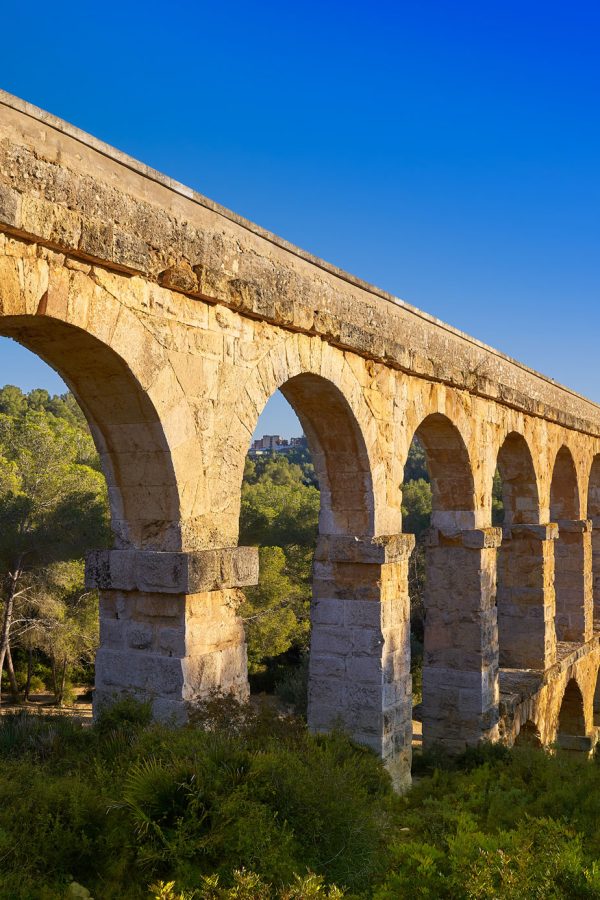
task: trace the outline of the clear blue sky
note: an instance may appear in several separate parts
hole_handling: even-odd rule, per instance
[[[3,7],[0,86],[66,119],[309,250],[399,296],[599,401],[600,275],[600,4],[578,2],[303,2],[164,2],[49,5],[35,1]],[[54,385],[1,346],[0,382]],[[267,431],[298,431],[280,410],[262,423]]]

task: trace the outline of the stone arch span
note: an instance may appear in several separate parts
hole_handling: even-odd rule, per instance
[[[502,482],[504,510],[504,525],[508,527],[523,524],[535,524],[539,523],[540,503],[537,477],[530,448],[523,435],[515,431],[511,431],[506,436],[498,453],[497,466]]]
[[[180,509],[177,480],[167,438],[159,414],[148,393],[142,387],[125,359],[109,346],[81,328],[47,316],[12,316],[0,319],[0,334],[14,339],[36,354],[58,372],[75,396],[87,420],[101,460],[103,472],[107,480],[112,526],[116,547],[155,550],[179,549],[181,544]]]
[[[321,500],[319,535],[350,535],[358,537],[374,536],[374,495],[370,462],[365,440],[355,416],[345,396],[336,385],[319,375],[305,373],[291,377],[279,389],[297,414],[307,439],[319,481]]]
[[[593,697],[593,725],[596,727],[600,726],[600,666],[597,672]]]
[[[531,719],[529,719],[523,723],[515,739],[514,744],[515,747],[526,747],[530,748],[541,749],[543,746],[539,729]]]
[[[198,659],[187,662],[190,651],[183,639],[193,610],[187,598],[201,581],[203,559],[184,551],[186,541],[193,540],[193,527],[186,529],[181,493],[187,482],[180,466],[191,430],[186,407],[170,366],[142,328],[142,334],[128,311],[104,309],[104,316],[67,315],[67,311],[80,308],[64,306],[64,317],[49,314],[46,304],[41,304],[39,313],[0,315],[0,334],[18,341],[54,368],[71,388],[87,419],[99,453],[108,484],[114,549],[90,553],[86,573],[88,585],[100,589],[100,645],[96,658],[95,710],[124,692],[152,701],[155,716],[182,720],[185,715],[185,700],[202,689]],[[210,689],[221,672],[206,667]],[[197,618],[206,623],[209,610],[205,604]],[[245,684],[246,671],[236,673],[237,680]],[[0,279],[0,313],[3,286]],[[201,573],[193,577],[194,565]]]
[[[556,640],[564,642],[588,641],[592,633],[591,525],[587,519],[581,519],[580,496],[577,471],[571,450],[563,444],[558,451],[554,462],[550,491],[550,516],[552,521],[558,524],[558,536],[554,554],[556,611],[555,618]]]
[[[499,666],[513,669],[544,669],[554,658],[555,651],[554,628],[554,604],[549,602],[553,595],[552,572],[554,529],[540,524],[540,499],[538,481],[532,456],[528,443],[520,433],[512,431],[505,437],[497,457],[497,469],[501,478],[504,513],[501,545],[498,552],[497,565],[497,599]]]
[[[552,479],[550,489],[550,516],[553,521],[578,519],[580,511],[579,491],[577,471],[571,450],[564,443],[557,452],[552,470]]]
[[[586,751],[590,749],[586,734],[585,708],[583,695],[576,678],[570,678],[566,685],[559,711],[558,718],[556,741],[560,748],[569,751]]]
[[[338,723],[358,741],[375,749],[384,758],[397,781],[407,777],[406,757],[410,755],[410,741],[405,740],[405,730],[410,727],[410,711],[407,706],[405,647],[408,643],[406,573],[409,544],[402,535],[380,535],[377,510],[385,504],[385,483],[373,462],[379,454],[377,425],[354,372],[345,360],[343,353],[304,336],[294,336],[283,346],[276,347],[260,362],[238,394],[237,417],[231,426],[229,446],[236,459],[226,461],[225,477],[235,471],[235,491],[241,492],[243,463],[258,417],[275,390],[280,389],[298,417],[306,435],[318,477],[321,495],[319,531],[313,566],[308,711],[309,728],[317,732],[327,732]],[[233,477],[228,490],[234,490]]]
[[[246,454],[259,417],[269,400],[280,389],[299,418],[308,440],[322,491],[321,511],[319,529],[320,534],[368,536],[385,533],[385,468],[381,460],[377,423],[365,399],[358,380],[343,353],[315,338],[294,334],[277,344],[249,371],[247,379],[235,386],[233,409],[224,411],[229,420],[223,426],[228,436],[222,451],[218,477],[212,484],[213,509],[218,512],[225,542],[237,543],[241,488]]]
[[[475,491],[472,466],[467,447],[459,429],[448,417],[441,413],[432,413],[424,418],[413,433],[420,441],[425,451],[432,489],[432,527],[447,531],[452,531],[474,527]]]
[[[495,557],[499,529],[476,529],[476,499],[472,464],[466,444],[458,428],[448,417],[440,413],[433,413],[422,420],[414,432],[424,449],[432,488],[432,507],[431,528],[426,542],[424,603],[425,609],[422,718],[424,748],[439,744],[450,750],[459,750],[482,739],[496,737],[498,716],[498,674],[495,597]]]

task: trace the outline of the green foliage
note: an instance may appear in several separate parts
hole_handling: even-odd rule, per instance
[[[504,520],[503,486],[500,472],[496,469],[493,480],[492,493],[492,525],[498,526],[502,524]]]
[[[414,534],[420,539],[430,524],[432,508],[432,495],[430,482],[421,478],[406,482],[403,489],[402,500],[403,531]]]
[[[430,479],[427,462],[426,454],[423,445],[415,435],[410,447],[404,471],[404,481],[407,482],[420,480],[429,481]]]
[[[267,884],[255,873],[242,869],[233,871],[231,887],[221,887],[219,876],[215,875],[203,877],[201,887],[197,890],[178,892],[173,881],[167,883],[160,881],[150,886],[150,894],[153,900],[321,900],[341,900],[345,894],[335,886],[326,887],[323,877],[310,873],[303,877],[295,875],[292,885],[278,890]]]
[[[241,889],[263,884],[267,897],[339,897],[330,886],[341,878],[351,889],[364,889],[379,865],[384,848],[381,827],[390,782],[372,753],[355,747],[340,735],[313,738],[300,723],[265,711],[258,713],[227,701],[215,701],[202,726],[174,730],[158,725],[144,725],[148,709],[135,710],[135,702],[127,701],[106,712],[95,728],[83,728],[66,719],[27,715],[5,716],[0,720],[0,853],[3,859],[0,898],[16,899],[37,896],[62,897],[71,879],[105,899],[145,897],[149,882],[158,896],[246,896]]]
[[[15,417],[23,415],[29,410],[34,410],[49,413],[59,419],[63,419],[73,426],[77,427],[85,433],[87,429],[87,424],[84,416],[72,393],[50,396],[45,389],[34,389],[25,395],[19,387],[7,385],[0,389],[0,413]]]
[[[270,898],[276,900],[349,897],[382,900],[418,897],[430,900],[563,900],[600,898],[600,764],[564,755],[551,756],[527,749],[511,752],[499,746],[483,746],[455,760],[444,760],[401,798],[394,794],[381,764],[370,751],[353,745],[341,735],[313,737],[298,720],[217,698],[198,711],[197,724],[174,731],[148,722],[148,708],[127,700],[106,711],[97,726],[85,728],[68,719],[24,714],[0,718],[0,899],[64,898],[72,881],[104,900],[133,900],[149,896],[171,900],[199,898]]]
[[[245,480],[242,489],[240,524],[240,541],[245,544],[284,547],[288,545],[313,546],[316,539],[319,509],[319,493],[317,489],[304,483],[302,467],[291,463],[283,456],[268,457],[259,476],[255,472],[254,481]]]
[[[281,547],[261,547],[259,551],[260,565],[260,581],[258,586],[246,589],[246,602],[241,608],[240,613],[245,622],[248,645],[248,661],[250,673],[263,670],[265,658],[278,656],[286,652],[294,642],[300,645],[306,643],[309,624],[308,614],[308,585],[295,583],[290,577],[285,552]]]
[[[307,652],[301,656],[300,662],[296,664],[289,664],[283,668],[275,683],[275,694],[282,702],[292,708],[295,713],[305,717],[307,712],[309,656]]]
[[[240,529],[240,543],[260,546],[260,578],[258,586],[246,590],[247,601],[240,612],[246,624],[250,673],[265,670],[265,659],[281,655],[293,646],[306,649],[308,644],[312,559],[318,526],[319,492],[307,479],[305,469],[282,455],[273,454],[247,461],[245,478],[242,490]]]
[[[26,395],[12,385],[0,389],[0,601],[1,605],[0,670],[11,644],[19,663],[19,647],[28,660],[29,674],[34,653],[41,651],[52,666],[51,682],[59,704],[69,698],[69,674],[76,665],[91,664],[98,639],[97,596],[85,591],[81,558],[89,548],[109,545],[110,537],[106,482],[99,470],[98,456],[83,416],[72,396],[52,397],[44,390],[35,390]],[[21,687],[28,683],[26,675],[21,681]],[[29,682],[30,690],[35,690],[35,682]]]
[[[152,711],[150,702],[141,702],[131,697],[123,697],[117,701],[104,707],[98,715],[95,726],[100,735],[107,735],[119,731],[135,732],[149,725],[152,719]]]

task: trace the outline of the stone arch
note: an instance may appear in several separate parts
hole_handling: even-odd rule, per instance
[[[415,430],[415,435],[421,443],[425,451],[432,489],[432,527],[450,531],[472,527],[474,523],[475,491],[472,467],[467,447],[459,430],[448,417],[440,413],[432,413],[425,418]]]
[[[593,698],[593,726],[600,726],[600,669],[599,667],[597,674]]]
[[[323,492],[319,533],[358,536],[381,534],[381,515],[385,516],[385,471],[377,451],[378,436],[376,420],[364,399],[358,380],[341,352],[318,339],[295,334],[275,346],[249,373],[247,381],[238,387],[234,414],[225,426],[227,438],[222,449],[219,476],[213,483],[213,507],[221,516],[226,539],[236,544],[238,533],[240,493],[247,450],[258,419],[271,396],[280,389],[293,408],[305,431]]]
[[[377,506],[385,503],[385,479],[378,456],[378,430],[375,415],[365,400],[362,385],[341,351],[302,335],[293,335],[275,346],[250,373],[245,385],[240,385],[222,467],[221,504],[230,514],[238,512],[244,460],[258,418],[271,395],[279,388],[296,413],[306,434],[318,477],[321,494],[319,533],[313,569],[309,671],[308,722],[314,732],[328,731],[338,723],[344,726],[354,738],[378,751],[387,762],[395,779],[406,777],[406,753],[410,754],[410,743],[404,747],[400,711],[406,696],[403,647],[408,641],[403,614],[406,597],[402,587],[398,563],[403,557],[401,538],[378,534]]]
[[[587,495],[587,517],[592,523],[591,539],[592,543],[592,584],[593,606],[593,619],[600,624],[600,453],[594,456],[590,470]]]
[[[600,517],[600,454],[596,454],[593,458],[588,481],[587,502],[587,516],[590,518]]]
[[[494,588],[495,584],[495,546],[486,530],[475,530],[476,502],[473,470],[467,447],[458,428],[448,417],[439,412],[427,416],[414,431],[424,449],[432,488],[432,507],[431,526],[425,549],[424,633],[423,652],[422,701],[421,711],[424,749],[440,744],[450,751],[459,751],[483,738],[493,739],[497,732],[498,675],[495,630]],[[486,571],[486,579],[482,581],[482,571]]]
[[[566,642],[578,642],[586,639],[591,628],[591,539],[588,522],[580,520],[580,498],[577,472],[572,453],[566,445],[562,445],[555,458],[550,491],[550,515],[552,521],[558,523],[559,531],[554,547],[555,585],[556,610],[555,615],[556,640]]]
[[[182,537],[178,483],[168,442],[159,411],[123,356],[82,328],[48,316],[13,316],[0,318],[0,335],[12,338],[35,353],[57,371],[72,391],[87,419],[100,456],[108,487],[111,521],[117,547],[162,550],[180,548]]]
[[[540,507],[537,477],[529,445],[520,433],[513,431],[506,436],[497,456],[497,467],[502,480],[504,511],[504,524],[507,528],[513,525],[535,523],[539,522]]]
[[[554,463],[550,491],[550,516],[552,521],[558,521],[562,519],[574,520],[578,518],[580,513],[579,490],[577,472],[572,453],[566,445],[562,445],[557,453]]]
[[[589,749],[586,742],[586,730],[584,700],[579,684],[575,678],[571,678],[567,684],[562,699],[558,717],[557,736],[557,743],[562,749],[571,750]]]
[[[336,385],[319,375],[307,373],[294,376],[280,386],[280,390],[298,416],[308,441],[319,482],[321,497],[319,531],[320,535],[333,534],[360,536],[371,536],[374,532],[374,501],[370,463],[365,441],[357,421],[346,398]]]
[[[537,727],[532,720],[528,719],[521,727],[518,734],[515,739],[514,744],[515,747],[541,748],[543,746],[539,729]]]
[[[508,668],[545,668],[554,645],[548,632],[548,624],[553,634],[553,608],[548,610],[547,581],[544,544],[547,529],[539,526],[540,507],[537,477],[529,445],[520,433],[512,431],[505,437],[497,457],[497,469],[501,478],[504,512],[503,537],[497,558],[497,591],[496,595],[498,624],[499,665]]]

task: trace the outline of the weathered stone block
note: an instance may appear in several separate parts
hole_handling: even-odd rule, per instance
[[[86,563],[86,583],[88,587],[109,590],[141,591],[147,593],[174,593],[191,594],[253,584],[258,581],[258,550],[253,547],[239,547],[220,550],[208,550],[191,553],[121,550],[94,551],[88,555]]]
[[[21,195],[4,184],[0,184],[0,223],[10,227],[16,228],[20,227]]]

